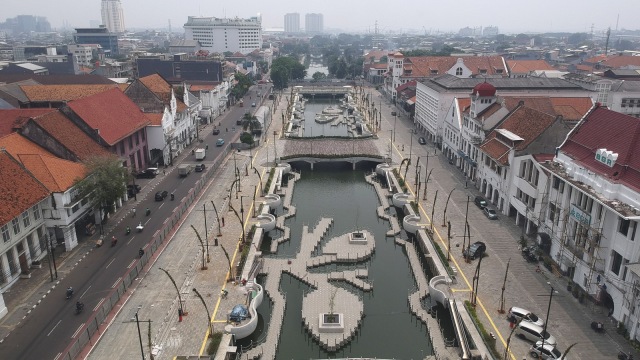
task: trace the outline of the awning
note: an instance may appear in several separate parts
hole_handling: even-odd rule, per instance
[[[415,103],[415,102],[411,100],[407,100],[406,103],[409,105],[414,105]]]

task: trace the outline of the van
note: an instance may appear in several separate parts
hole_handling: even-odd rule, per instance
[[[192,165],[188,164],[183,164],[178,166],[178,175],[181,177],[186,177],[192,170]]]
[[[545,332],[543,328],[530,322],[526,321],[521,321],[518,325],[515,330],[515,334],[522,339],[530,341],[535,343],[544,339],[544,343],[554,346],[557,345],[557,340],[551,335],[547,332]]]

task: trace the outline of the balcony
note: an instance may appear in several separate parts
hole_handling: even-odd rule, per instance
[[[471,136],[470,138],[470,142],[474,145],[479,145],[482,141],[481,137],[477,136]]]

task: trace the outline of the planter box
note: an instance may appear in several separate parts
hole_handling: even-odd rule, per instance
[[[342,313],[335,313],[331,314],[327,313],[321,313],[319,319],[319,332],[324,333],[340,333],[344,331],[344,317]]]

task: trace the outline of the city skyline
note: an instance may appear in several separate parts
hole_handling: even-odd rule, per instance
[[[514,6],[512,1],[494,0],[490,7],[478,7],[476,2],[465,0],[457,2],[455,8],[443,3],[427,3],[423,2],[407,3],[389,9],[387,4],[382,2],[377,6],[369,1],[349,1],[327,0],[317,4],[305,4],[304,9],[292,7],[290,2],[282,0],[272,0],[266,5],[263,1],[249,0],[239,3],[225,3],[223,7],[216,7],[202,0],[184,3],[177,7],[174,2],[163,0],[121,0],[128,28],[167,28],[170,20],[173,32],[181,29],[189,16],[210,16],[222,18],[247,18],[261,14],[263,29],[283,28],[285,13],[320,13],[324,15],[324,30],[338,29],[358,33],[374,32],[376,21],[380,32],[418,32],[422,33],[457,32],[459,28],[497,26],[501,33],[539,32],[604,32],[607,28],[636,30],[640,28],[634,18],[634,14],[640,13],[640,2],[632,0],[620,0],[609,6],[603,12],[601,3],[594,0],[567,0],[559,3],[546,0],[538,1],[535,6],[521,7]],[[72,27],[88,27],[91,20],[99,20],[101,1],[97,0],[79,2],[72,0],[59,0],[55,2],[47,2],[40,0],[24,0],[4,4],[2,21],[20,15],[46,16],[53,28],[61,28],[65,23]],[[452,16],[442,16],[447,13]]]

